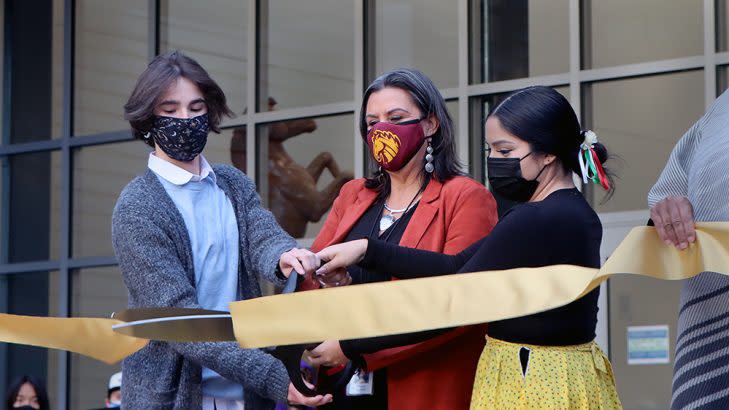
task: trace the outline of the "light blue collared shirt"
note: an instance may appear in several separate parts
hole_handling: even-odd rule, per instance
[[[230,302],[237,300],[239,252],[239,241],[237,221],[232,204],[221,188],[217,185],[215,172],[205,158],[200,154],[200,175],[193,174],[150,153],[147,165],[157,176],[161,183],[183,217],[190,239],[192,250],[197,300],[202,308],[215,310],[228,311]],[[204,396],[217,397],[234,400],[243,400],[243,389],[241,385],[230,381],[208,368],[203,368],[202,381],[202,392]]]

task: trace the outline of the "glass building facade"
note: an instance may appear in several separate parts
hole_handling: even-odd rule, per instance
[[[361,96],[368,83],[384,71],[403,66],[416,67],[431,77],[440,89],[456,122],[458,152],[473,177],[485,181],[483,120],[508,92],[533,84],[553,86],[570,100],[586,128],[593,129],[615,157],[608,164],[619,176],[615,197],[608,201],[588,186],[584,192],[610,229],[646,221],[646,193],[656,179],[676,141],[729,84],[729,38],[727,1],[632,0],[319,0],[297,1],[275,0],[1,0],[3,59],[0,159],[0,312],[47,316],[104,316],[126,306],[126,292],[110,243],[110,216],[119,192],[135,176],[145,171],[148,146],[132,139],[121,110],[139,74],[155,54],[177,48],[199,61],[222,87],[236,116],[225,122],[221,135],[211,134],[205,154],[210,162],[233,164],[255,179],[265,205],[285,213],[274,163],[283,156],[304,169],[319,168],[307,182],[312,210],[286,226],[306,246],[317,235],[331,202],[326,193],[336,192],[338,175],[367,176],[370,164],[356,127]],[[670,365],[626,366],[625,326],[666,323],[675,337],[678,285],[617,277],[606,287],[601,319],[625,408],[666,408],[670,397]],[[71,353],[0,343],[0,394],[16,375],[31,373],[46,379],[54,408],[84,409],[102,405],[109,376],[119,369]],[[281,134],[281,125],[289,125],[287,135]]]

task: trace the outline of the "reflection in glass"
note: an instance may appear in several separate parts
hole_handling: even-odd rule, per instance
[[[354,0],[314,0],[302,1],[270,0],[260,3],[260,9],[259,92],[258,111],[267,111],[268,97],[274,97],[279,103],[279,108],[297,107],[353,100],[353,86]]]
[[[676,340],[674,336],[676,320],[679,314],[680,291],[683,286],[682,281],[656,280],[652,278],[633,275],[615,275],[609,279],[609,291],[606,296],[610,330],[610,354],[614,373],[621,401],[625,409],[671,409],[672,365],[657,366],[653,365],[645,366],[628,365],[628,357],[627,328],[638,323],[664,323],[669,325],[668,351],[673,355],[675,351]],[[627,234],[628,226],[619,228]]]
[[[220,134],[210,133],[208,137],[208,141],[203,152],[206,159],[211,165],[220,164],[226,164],[233,165],[244,172],[246,171],[245,160],[245,143],[244,139],[236,138],[237,134],[242,133],[244,136],[246,127],[243,126],[232,129],[223,129]],[[242,146],[238,147],[238,141],[243,142]]]
[[[440,88],[456,87],[458,83],[458,17],[456,4],[448,1],[428,0],[376,0],[374,4],[374,23],[369,34],[374,42],[374,72],[367,73],[370,81],[388,70],[404,67],[414,67],[424,72]]]
[[[163,52],[172,49],[182,50],[185,54],[199,62],[224,91],[230,108],[237,115],[242,114],[246,107],[247,51],[246,31],[247,27],[247,1],[224,0],[212,0],[203,2],[196,0],[164,0],[161,7],[160,26],[160,47]]]
[[[259,178],[258,187],[264,202],[273,213],[281,226],[295,238],[315,237],[342,185],[353,178],[353,161],[352,114],[333,117],[291,120],[266,125],[258,127],[259,153],[260,175],[266,175],[266,178]],[[239,130],[234,137],[235,147],[243,147],[246,136],[245,130]],[[276,104],[272,99],[268,108],[273,109]],[[239,160],[233,160],[237,164],[246,162]],[[238,152],[244,156],[246,151]]]
[[[58,272],[31,272],[19,274],[0,275],[0,312],[13,314],[35,316],[57,316],[58,312],[57,307]],[[46,382],[51,404],[55,400],[56,394],[57,355],[53,351],[44,348],[26,345],[0,343],[0,396],[5,397],[5,388],[19,376],[27,374],[33,375],[42,379]]]
[[[8,233],[8,262],[22,262],[55,259],[59,257],[60,203],[61,176],[60,171],[61,155],[59,151],[12,155],[8,161],[9,165],[7,181],[8,185],[4,204],[9,204]]]
[[[716,95],[717,97],[727,90],[729,87],[729,66],[718,66],[716,70]]]
[[[10,114],[7,135],[3,135],[3,143],[24,143],[45,140],[61,136],[63,106],[62,102],[63,82],[63,0],[53,0],[42,2],[12,2],[3,2],[6,40],[11,44],[5,49],[3,66],[7,71],[4,82],[7,103],[3,114]]]
[[[0,7],[0,21],[5,21],[5,7]],[[5,44],[5,30],[0,30],[0,44]],[[5,67],[4,63],[5,53],[0,53],[0,66]],[[4,81],[0,81],[0,95],[4,95],[3,87],[5,86]],[[0,110],[0,124],[4,124],[3,120],[4,110]],[[0,145],[7,143],[5,136],[0,136]],[[2,221],[0,221],[0,229],[2,226]],[[4,395],[0,396],[0,397],[4,397]]]
[[[583,14],[582,64],[584,69],[645,62],[649,61],[693,56],[703,54],[703,3],[679,0],[643,0],[638,2],[630,0],[594,1],[586,0],[581,3]]]
[[[715,30],[716,52],[723,52],[729,50],[729,8],[727,4],[727,0],[715,0],[715,10],[716,16],[715,21],[716,23]]]
[[[129,96],[139,74],[147,67],[148,57],[148,0],[109,1],[76,0],[76,8],[74,102],[74,133],[80,135],[129,129],[123,117],[123,106]]]
[[[135,176],[143,174],[147,168],[147,155],[152,149],[140,141],[134,141],[81,148],[73,151],[73,188],[72,221],[72,256],[77,257],[100,256],[113,256],[111,244],[111,215],[120,192]]]
[[[9,239],[5,229],[10,216],[8,215],[9,209],[8,205],[10,199],[8,194],[3,189],[7,184],[6,180],[7,180],[9,176],[7,171],[8,167],[8,159],[5,157],[0,157],[0,263],[6,263],[7,261]]]
[[[476,0],[471,3],[472,34],[470,46],[471,58],[471,83],[499,81],[540,75],[561,73],[569,71],[569,0]]]
[[[595,192],[592,203],[598,212],[624,211],[646,209],[647,194],[662,170],[674,145],[691,125],[704,114],[704,87],[702,70],[598,83],[585,86],[585,103],[586,127],[592,128],[613,157],[605,164],[617,174],[615,195],[608,201],[602,204],[603,192]]]
[[[458,134],[459,136],[459,119],[458,104],[458,100],[450,100],[446,102],[446,107],[452,119],[454,127],[454,134],[456,137],[456,145],[459,141]],[[461,161],[465,161],[467,158],[460,158]],[[458,153],[458,144],[456,147]]]
[[[118,267],[110,267],[83,269],[72,272],[72,317],[109,317],[112,312],[127,308],[127,291]],[[87,409],[104,407],[109,377],[116,372],[121,371],[121,364],[109,365],[99,361],[72,353],[70,363],[69,396],[71,409]]]

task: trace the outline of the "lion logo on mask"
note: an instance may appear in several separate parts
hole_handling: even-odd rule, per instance
[[[378,163],[387,164],[397,155],[401,142],[399,137],[395,134],[389,131],[381,130],[376,130],[372,133],[371,137],[373,156]]]

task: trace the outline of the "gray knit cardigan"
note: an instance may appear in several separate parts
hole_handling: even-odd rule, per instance
[[[132,180],[120,194],[112,216],[112,238],[114,250],[127,288],[130,308],[153,307],[175,307],[200,308],[196,295],[192,250],[188,233],[183,218],[155,174],[148,169],[145,174]],[[244,386],[246,409],[273,408],[273,400],[285,401],[289,382],[284,366],[269,354],[257,349],[242,349],[235,342],[215,343],[182,343],[150,342],[147,346],[123,361],[124,386],[122,390],[124,407],[128,409],[201,409],[201,367],[205,366]],[[280,255],[296,246],[296,242],[281,229],[270,212],[262,207],[253,182],[236,168],[217,164],[213,168],[217,178],[217,183],[231,201],[238,223],[240,247],[238,281],[238,293],[243,300],[262,296],[257,276],[276,283],[281,283],[274,273]]]

